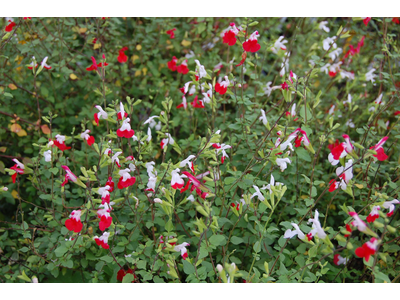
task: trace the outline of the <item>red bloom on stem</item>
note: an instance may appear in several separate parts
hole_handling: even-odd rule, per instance
[[[106,186],[108,186],[111,188],[107,191],[112,192],[114,191],[114,183],[111,176],[110,178],[109,176],[107,183],[106,181]]]
[[[242,55],[242,60],[239,62],[240,63],[235,66],[237,67],[243,65],[247,57],[247,52],[244,52]]]
[[[118,183],[118,189],[122,189],[130,186],[134,184],[136,180],[136,178],[131,176],[129,173],[130,171],[131,170],[127,168],[119,171],[119,175],[121,176]]]
[[[193,101],[192,103],[191,101],[192,106],[195,108],[203,108],[205,107],[203,102],[202,100],[198,100],[198,96],[196,95]]]
[[[378,244],[378,240],[375,238],[371,238],[370,241],[369,241],[365,243],[360,247],[358,247],[355,251],[356,256],[363,258],[368,262],[371,255],[374,255],[376,252]]]
[[[221,95],[224,95],[227,91],[228,85],[229,87],[230,82],[227,75],[223,78],[226,80],[219,82],[217,82],[215,86],[215,91]]]
[[[120,104],[120,110],[117,115],[117,119],[120,120],[124,119],[122,118],[126,118],[128,117],[128,113],[126,111],[125,113],[124,107],[121,101]]]
[[[104,63],[101,63],[97,64],[96,60],[93,56],[91,57],[92,61],[92,65],[89,67],[85,69],[88,71],[96,70],[97,72],[98,68],[99,68],[103,67],[103,64]],[[105,62],[104,64],[104,68],[106,66],[108,66],[108,63]]]
[[[5,31],[7,32],[11,32],[12,31],[14,26],[16,26],[16,23],[12,22],[14,21],[9,20],[9,24],[5,27]]]
[[[97,236],[94,237],[94,239],[97,245],[102,247],[104,249],[109,249],[108,240],[110,233],[108,232],[104,232],[100,238]]]
[[[16,181],[17,174],[24,174],[24,172],[25,166],[16,159],[14,159],[12,160],[16,163],[13,167],[9,168],[15,171],[15,172],[11,177],[14,184]]]
[[[90,131],[91,130],[87,130],[80,135],[81,137],[82,138],[86,140],[89,146],[93,145],[95,141],[94,137],[89,135]]]
[[[125,53],[128,49],[128,47],[123,47],[123,48],[119,50],[119,56],[117,58],[118,62],[123,63],[127,62],[128,58]]]
[[[378,153],[377,154],[372,156],[376,157],[379,161],[383,161],[389,158],[388,157],[384,152],[383,145],[386,141],[387,141],[388,137],[385,137],[381,139],[375,146],[369,148],[374,150]]]
[[[256,52],[261,49],[260,43],[259,45],[257,39],[260,35],[259,36],[258,31],[254,31],[256,32],[252,33],[248,40],[247,40],[243,43],[243,47],[244,51],[251,52]]]
[[[371,211],[371,213],[367,216],[366,221],[369,223],[371,223],[375,221],[375,220],[379,218],[379,214],[380,206],[374,206]]]
[[[346,229],[349,233],[350,234],[345,234],[344,237],[349,237],[351,234],[352,230],[349,224],[346,224]]]
[[[230,46],[232,46],[236,44],[237,38],[236,40],[236,36],[239,32],[239,30],[236,26],[235,23],[230,23],[230,26],[221,33],[221,37],[223,38],[223,43],[227,44]]]
[[[394,17],[393,19],[392,17],[392,22],[397,23],[395,24],[400,24],[400,19],[398,17]]]
[[[363,22],[365,25],[366,26],[367,26],[371,19],[371,17],[365,17],[364,19],[363,17]]]
[[[330,77],[335,77],[337,74],[337,72],[329,71],[329,73],[328,73]]]
[[[179,73],[186,74],[190,71],[189,70],[187,66],[187,60],[186,60],[182,62],[182,64],[177,67],[177,72]]]
[[[120,269],[117,273],[117,281],[118,281],[122,282],[124,277],[125,277],[125,275],[129,274],[133,274],[135,280],[132,281],[133,284],[137,278],[137,277],[134,273],[132,269],[129,268],[126,272],[124,269]]]
[[[112,220],[112,218],[110,214],[111,209],[109,205],[106,203],[103,204],[99,206],[101,207],[105,207],[103,209],[99,209],[97,212],[98,217],[100,218],[99,227],[100,230],[103,231],[111,226]]]
[[[286,80],[282,85],[281,83],[281,88],[284,90],[289,90],[289,87],[287,83],[286,84]]]
[[[168,68],[172,71],[177,71],[177,66],[176,64],[178,60],[175,56],[173,56],[172,60],[167,63]]]
[[[80,232],[82,230],[83,224],[82,224],[80,219],[81,215],[81,210],[76,210],[72,211],[69,217],[71,217],[65,221],[65,225],[66,227],[69,231],[73,231],[76,233]]]
[[[166,34],[170,35],[170,38],[173,39],[175,38],[174,31],[176,31],[176,28],[172,28],[174,29],[167,30],[166,33]]]
[[[63,151],[71,149],[71,147],[67,147],[65,144],[65,136],[63,136],[58,134],[54,137],[57,139],[53,140],[54,145],[58,147],[61,151]]]
[[[130,123],[130,118],[126,118],[123,122],[123,123],[120,129],[117,130],[117,135],[120,137],[131,138],[134,134],[134,130],[132,130],[129,121]]]

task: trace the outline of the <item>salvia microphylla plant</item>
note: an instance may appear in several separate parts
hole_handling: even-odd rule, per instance
[[[203,18],[171,19],[87,18],[7,18],[2,21],[1,61],[4,67],[0,90],[1,139],[0,228],[1,282],[8,282],[396,282],[400,280],[399,199],[399,61],[399,18],[345,18],[337,19],[293,18],[237,19]]]

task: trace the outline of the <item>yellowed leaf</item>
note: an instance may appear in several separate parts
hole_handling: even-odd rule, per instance
[[[94,44],[93,48],[96,49],[102,48],[101,47],[101,43],[100,42],[96,42],[96,44]]]
[[[134,76],[137,77],[141,75],[141,70],[138,70],[136,71]]]
[[[51,132],[49,127],[47,126],[49,125],[44,124],[46,125],[42,125],[41,128],[41,129],[44,134],[50,134],[50,132]]]
[[[15,133],[17,133],[22,130],[21,126],[19,124],[15,123],[16,124],[12,124],[10,128],[11,131]]]
[[[21,130],[17,132],[17,134],[19,137],[26,136],[27,136],[27,132],[23,129],[21,129]]]
[[[191,45],[191,42],[186,40],[184,40],[181,42],[182,46],[187,47]]]
[[[18,192],[15,190],[14,189],[11,193],[11,194],[14,199],[18,199]]]
[[[307,195],[303,195],[302,194],[301,199],[306,199],[310,197]]]
[[[92,120],[92,124],[95,126],[97,126],[97,124],[95,120]]]
[[[168,40],[165,42],[169,45],[172,43],[170,42],[172,41]]]
[[[79,28],[79,32],[80,34],[84,34],[87,30],[87,28]]]
[[[148,69],[144,67],[142,70],[142,71],[144,75],[144,77],[147,73]]]
[[[4,152],[3,153],[5,152],[7,148],[5,147],[0,147],[0,152]]]
[[[137,55],[133,55],[131,58],[132,63],[133,63],[137,60],[139,60],[139,56]]]
[[[17,86],[11,83],[11,84],[8,85],[8,87],[12,90],[16,90],[17,88]]]
[[[142,46],[140,44],[136,46],[136,50],[140,51],[142,48]]]
[[[361,184],[353,184],[360,189],[364,188],[363,187],[363,185]]]
[[[118,80],[115,82],[115,86],[120,87],[121,87],[121,83],[120,80]]]
[[[75,80],[79,78],[74,74],[72,72],[69,77],[70,77],[71,80]]]

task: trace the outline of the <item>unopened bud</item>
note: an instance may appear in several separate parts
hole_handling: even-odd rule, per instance
[[[217,268],[218,272],[220,272],[220,274],[223,270],[223,269],[222,265],[218,264],[216,268]]]
[[[3,191],[8,191],[8,187],[3,187],[3,189],[2,187]]]
[[[163,202],[161,199],[157,198],[155,198],[154,201],[154,203],[158,203],[162,204]]]

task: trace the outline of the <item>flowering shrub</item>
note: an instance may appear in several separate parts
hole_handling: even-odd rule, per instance
[[[0,145],[0,212],[0,281],[5,282],[222,282],[398,282],[400,265],[398,190],[400,186],[399,155],[400,83],[398,38],[400,30],[397,18],[289,19],[226,19],[200,18],[178,19],[82,18],[10,18],[2,20],[1,62],[4,67],[0,90]]]

